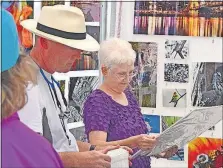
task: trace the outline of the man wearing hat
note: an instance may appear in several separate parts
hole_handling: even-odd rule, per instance
[[[85,20],[84,15],[80,9],[75,7],[69,7],[62,5],[58,5],[54,6],[47,6],[43,7],[38,21],[31,19],[20,22],[23,27],[36,35],[36,41],[35,45],[29,54],[40,68],[39,74],[37,79],[38,85],[29,89],[28,92],[28,103],[19,113],[20,118],[23,122],[37,133],[41,134],[53,144],[53,146],[60,155],[65,167],[110,167],[111,158],[106,155],[107,151],[118,148],[116,147],[110,147],[101,151],[93,150],[99,148],[84,142],[76,142],[75,138],[68,130],[66,122],[67,103],[61,91],[58,82],[51,76],[55,72],[65,73],[69,71],[75,60],[80,58],[81,51],[96,51],[99,49],[99,45],[97,41],[89,35],[86,32]]]

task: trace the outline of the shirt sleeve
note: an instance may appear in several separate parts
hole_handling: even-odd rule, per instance
[[[89,133],[92,131],[101,131],[108,132],[110,123],[109,105],[106,102],[106,101],[101,94],[96,94],[94,92],[92,96],[89,96],[84,105],[83,113],[84,115],[85,133],[89,136]]]

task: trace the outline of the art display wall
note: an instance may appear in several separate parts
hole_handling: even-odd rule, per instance
[[[222,25],[223,17],[219,15],[219,11],[223,10],[223,3],[216,1],[147,1],[134,1],[130,2],[112,2],[119,3],[120,11],[115,13],[120,13],[120,33],[113,33],[130,42],[136,53],[134,75],[130,85],[141,107],[144,119],[147,125],[150,134],[158,135],[194,109],[219,105],[223,105],[223,75],[222,40],[223,34]],[[63,91],[68,101],[71,113],[68,123],[74,123],[78,121],[82,121],[82,112],[83,103],[88,95],[98,86],[100,78],[98,69],[99,67],[97,52],[83,52],[79,61],[75,62],[73,67],[69,73],[65,74],[55,74],[55,78],[59,80]],[[222,147],[219,145],[222,140],[222,121],[196,139],[184,147],[179,149],[176,155],[168,159],[152,159],[152,167],[177,167],[188,167],[193,168],[192,164],[200,166],[199,158],[204,159],[208,158],[209,164],[215,164],[222,156]],[[40,8],[45,5],[53,5],[58,2],[67,5],[77,6],[82,9],[86,19],[87,32],[100,42],[100,10],[102,6],[99,2],[79,2],[55,1],[54,3],[40,2],[36,2]],[[37,10],[34,17],[38,17],[38,10]],[[204,148],[200,148],[199,145],[204,146]]]
[[[188,114],[191,110],[201,108],[223,105],[223,74],[222,41],[223,32],[221,27],[222,17],[219,13],[223,11],[223,3],[215,1],[177,1],[142,1],[133,1],[131,2],[122,2],[122,11],[120,37],[130,42],[137,55],[135,66],[135,70],[138,75],[132,82],[132,85],[144,115],[144,119],[151,134],[157,135],[161,133],[181,118]],[[199,157],[209,157],[210,153],[206,152],[205,156],[200,156],[203,151],[197,153],[192,151],[196,148],[191,148],[191,144],[200,145],[196,139],[183,148],[178,150],[177,154],[168,160],[164,159],[152,159],[152,167],[186,167],[193,168],[193,164],[201,168]],[[213,142],[221,142],[220,146],[218,145],[211,148],[211,144],[207,144],[210,148],[210,152],[214,153],[212,159],[209,159],[209,164],[215,165],[223,156],[221,147],[222,143],[222,121],[201,135],[198,139],[212,140]],[[157,60],[155,68],[150,64],[145,68],[139,66],[145,64],[148,58],[144,55],[150,55],[149,60],[153,55],[153,60]],[[156,98],[152,99],[148,94],[154,92],[150,87],[154,87]],[[155,44],[156,50],[150,51],[151,44]],[[155,78],[155,83],[151,82]],[[144,85],[142,81],[146,81]]]

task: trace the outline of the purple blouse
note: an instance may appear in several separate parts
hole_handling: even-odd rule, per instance
[[[132,92],[127,89],[125,93],[128,100],[128,105],[124,106],[120,104],[115,101],[108,95],[104,92],[98,89],[97,89],[88,97],[84,105],[84,116],[85,132],[88,136],[91,131],[103,131],[107,132],[107,141],[114,141],[129,138],[129,137],[141,134],[146,134],[148,130],[146,125],[143,119],[140,108]],[[132,168],[150,168],[150,157],[139,157],[135,159],[134,158]],[[134,153],[139,149],[133,149]]]
[[[2,167],[5,168],[29,168],[33,167],[38,168],[63,168],[63,165],[57,153],[53,148],[51,144],[41,136],[34,132],[26,126],[20,121],[17,112],[11,116],[1,121],[2,131]]]

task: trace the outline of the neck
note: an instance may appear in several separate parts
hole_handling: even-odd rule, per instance
[[[51,74],[55,73],[54,72],[54,71],[47,67],[43,59],[43,54],[41,49],[38,49],[35,47],[34,46],[30,53],[30,55],[36,64],[42,69]]]
[[[111,87],[105,83],[103,83],[100,88],[101,89],[111,94],[112,95],[121,95],[123,92],[118,91],[115,89]]]

